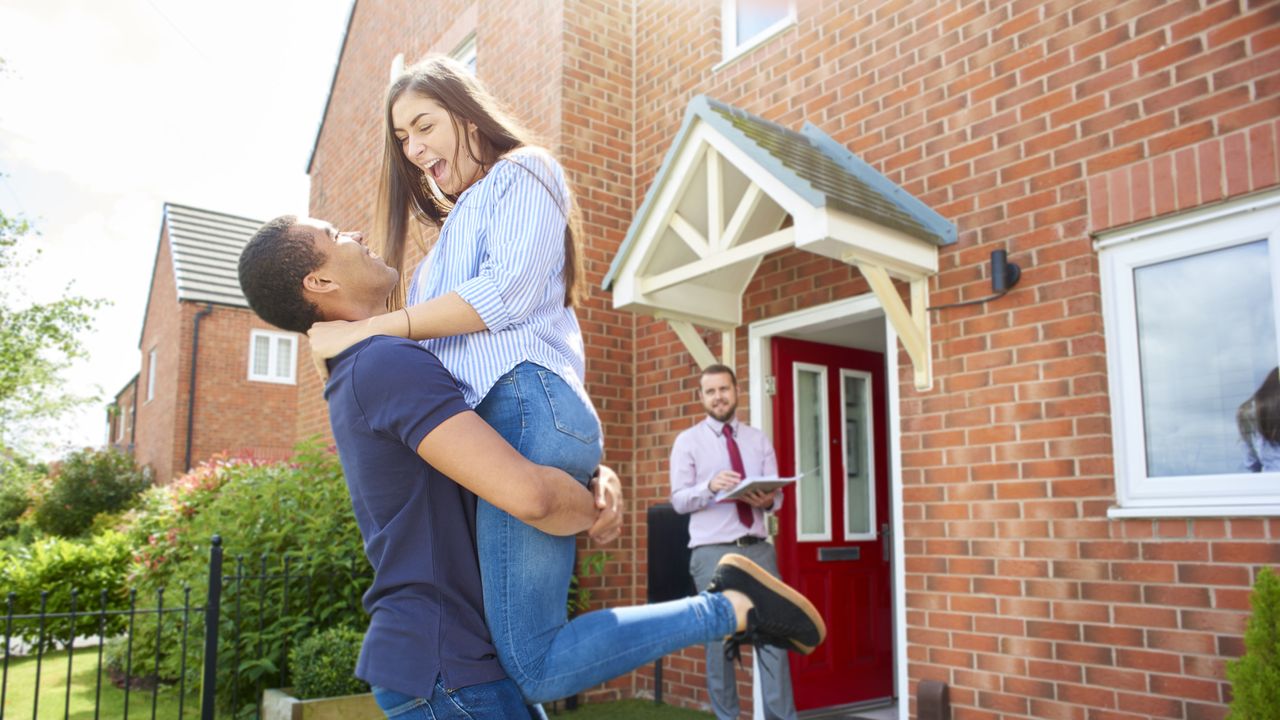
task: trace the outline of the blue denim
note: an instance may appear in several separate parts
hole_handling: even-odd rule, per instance
[[[720,639],[734,631],[736,623],[730,602],[719,595],[702,595],[661,604],[596,611],[568,620],[566,606],[569,580],[574,568],[576,539],[551,536],[525,524],[481,499],[477,511],[477,536],[487,621],[501,664],[530,704],[566,697],[627,672],[681,648]],[[519,452],[534,463],[561,468],[585,485],[600,459],[600,429],[594,413],[560,377],[541,367],[526,361],[503,376],[475,410]]]
[[[420,698],[376,686],[372,688],[375,700],[388,719],[400,718],[404,720],[470,720],[474,718],[491,718],[498,719],[519,718],[527,714],[519,691],[511,680],[504,679],[457,689],[446,689],[442,680],[438,679],[431,698]]]

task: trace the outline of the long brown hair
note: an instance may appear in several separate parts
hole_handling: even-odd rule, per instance
[[[1237,415],[1237,424],[1240,435],[1244,442],[1251,445],[1253,433],[1259,435],[1269,444],[1280,446],[1280,367],[1270,371],[1255,393],[1238,408]]]
[[[383,167],[379,186],[373,241],[383,260],[401,272],[402,279],[389,299],[389,309],[398,310],[406,301],[403,284],[405,247],[410,216],[427,225],[440,229],[457,198],[436,196],[428,184],[425,174],[406,157],[394,132],[392,109],[395,103],[408,92],[436,101],[448,112],[458,142],[457,152],[465,152],[480,166],[482,175],[507,154],[521,148],[540,148],[533,135],[512,118],[463,65],[448,57],[435,54],[406,69],[388,87],[385,104],[385,133]],[[582,235],[580,214],[570,190],[568,204],[536,174],[529,171],[547,189],[566,217],[563,278],[565,287],[564,306],[573,306],[580,300],[584,275],[579,244]],[[468,123],[476,127],[476,143],[472,143]],[[457,167],[457,154],[451,166]]]

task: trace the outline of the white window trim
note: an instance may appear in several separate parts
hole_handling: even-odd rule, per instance
[[[466,36],[450,54],[453,59],[469,67],[475,64],[473,71],[478,70],[477,54],[476,33],[473,31]]]
[[[855,377],[862,379],[866,390],[866,402],[863,403],[860,421],[867,437],[867,449],[864,461],[869,473],[869,506],[868,531],[864,533],[855,532],[850,529],[849,503],[848,470],[847,465],[844,469],[845,476],[842,480],[846,500],[842,509],[844,537],[844,541],[875,541],[878,536],[877,500],[875,474],[875,432],[873,418],[873,378],[871,373],[858,370],[840,369],[840,401],[842,442],[841,457],[847,462],[847,445],[851,439],[843,434],[847,424],[847,411],[846,378]]]
[[[712,68],[713,72],[723,68],[774,37],[797,22],[796,4],[793,0],[788,3],[788,14],[743,43],[737,44],[736,32],[737,24],[737,7],[736,0],[722,0],[721,13],[722,47],[722,60]]]
[[[157,348],[153,347],[148,354],[148,375],[146,397],[144,404],[150,403],[155,397],[155,390],[156,374]]]
[[[1098,243],[1110,393],[1117,506],[1108,509],[1108,517],[1280,516],[1280,472],[1149,478],[1146,471],[1145,420],[1143,415],[1133,271],[1137,267],[1222,249],[1267,237],[1272,265],[1273,302],[1277,305],[1276,318],[1280,325],[1280,192],[1272,192],[1120,231],[1098,235]]]
[[[799,379],[801,371],[810,371],[818,375],[820,396],[817,400],[822,414],[820,446],[822,451],[822,478],[826,483],[823,493],[823,533],[802,533],[803,482],[796,482],[795,503],[795,525],[797,542],[828,542],[833,539],[832,526],[832,500],[830,490],[831,469],[830,464],[830,451],[828,370],[826,366],[799,362],[795,362],[792,366],[793,379],[792,388],[793,413],[799,411]],[[795,431],[793,448],[796,459],[796,474],[799,475],[800,433],[801,423],[795,421]]]
[[[254,329],[250,334],[248,360],[248,380],[252,382],[261,382],[292,385],[296,384],[297,350],[298,342],[296,334]],[[272,369],[276,367],[278,347],[277,340],[284,339],[290,343],[293,362],[289,367],[289,377],[282,377],[272,374]],[[261,375],[254,372],[255,347],[257,337],[264,337],[269,338],[268,349],[268,374]]]

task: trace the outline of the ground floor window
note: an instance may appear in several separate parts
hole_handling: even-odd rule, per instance
[[[1099,237],[1099,243],[1116,465],[1118,505],[1112,515],[1280,514],[1280,352],[1277,327],[1280,274],[1280,192],[1205,209]]]

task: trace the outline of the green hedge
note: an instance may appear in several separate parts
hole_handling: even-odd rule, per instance
[[[369,685],[355,677],[354,672],[359,655],[363,638],[363,632],[347,627],[334,627],[314,634],[292,649],[289,656],[289,667],[294,689],[294,696],[300,699],[335,697],[369,692]]]
[[[0,557],[0,592],[6,596],[4,600],[6,612],[9,592],[14,594],[13,614],[35,614],[41,611],[41,594],[45,592],[44,611],[48,613],[67,613],[71,611],[72,592],[76,591],[76,613],[87,613],[75,621],[75,635],[95,635],[101,630],[109,637],[124,630],[124,617],[108,616],[100,628],[100,618],[89,613],[101,609],[104,592],[110,609],[119,609],[126,595],[124,584],[131,557],[128,539],[118,532],[108,532],[84,542],[59,538],[45,538]],[[40,642],[47,649],[66,642],[71,635],[70,618],[50,620],[42,628],[37,621],[14,621],[13,634],[33,646]]]
[[[240,714],[252,714],[260,687],[283,685],[286,653],[310,632],[340,625],[363,627],[367,620],[359,601],[369,582],[370,573],[337,456],[312,443],[303,447],[291,462],[270,464],[221,460],[208,463],[170,485],[147,491],[138,509],[127,515],[128,534],[136,547],[129,580],[137,586],[139,605],[154,604],[155,591],[164,586],[166,607],[180,601],[183,586],[190,586],[193,605],[205,603],[210,537],[220,534],[225,552],[224,577],[235,574],[239,557],[246,575],[261,573],[263,556],[272,579],[224,583],[219,644],[219,705],[229,705],[235,668],[239,670],[237,693]],[[160,630],[160,680],[176,681],[182,667],[182,626],[168,616]],[[155,620],[141,620],[134,628],[132,662],[135,675],[153,673],[157,643]],[[201,631],[197,625],[187,643],[187,687],[199,687]],[[125,646],[113,647],[110,662],[120,670],[126,665]],[[291,579],[287,592],[283,578],[286,561]]]

